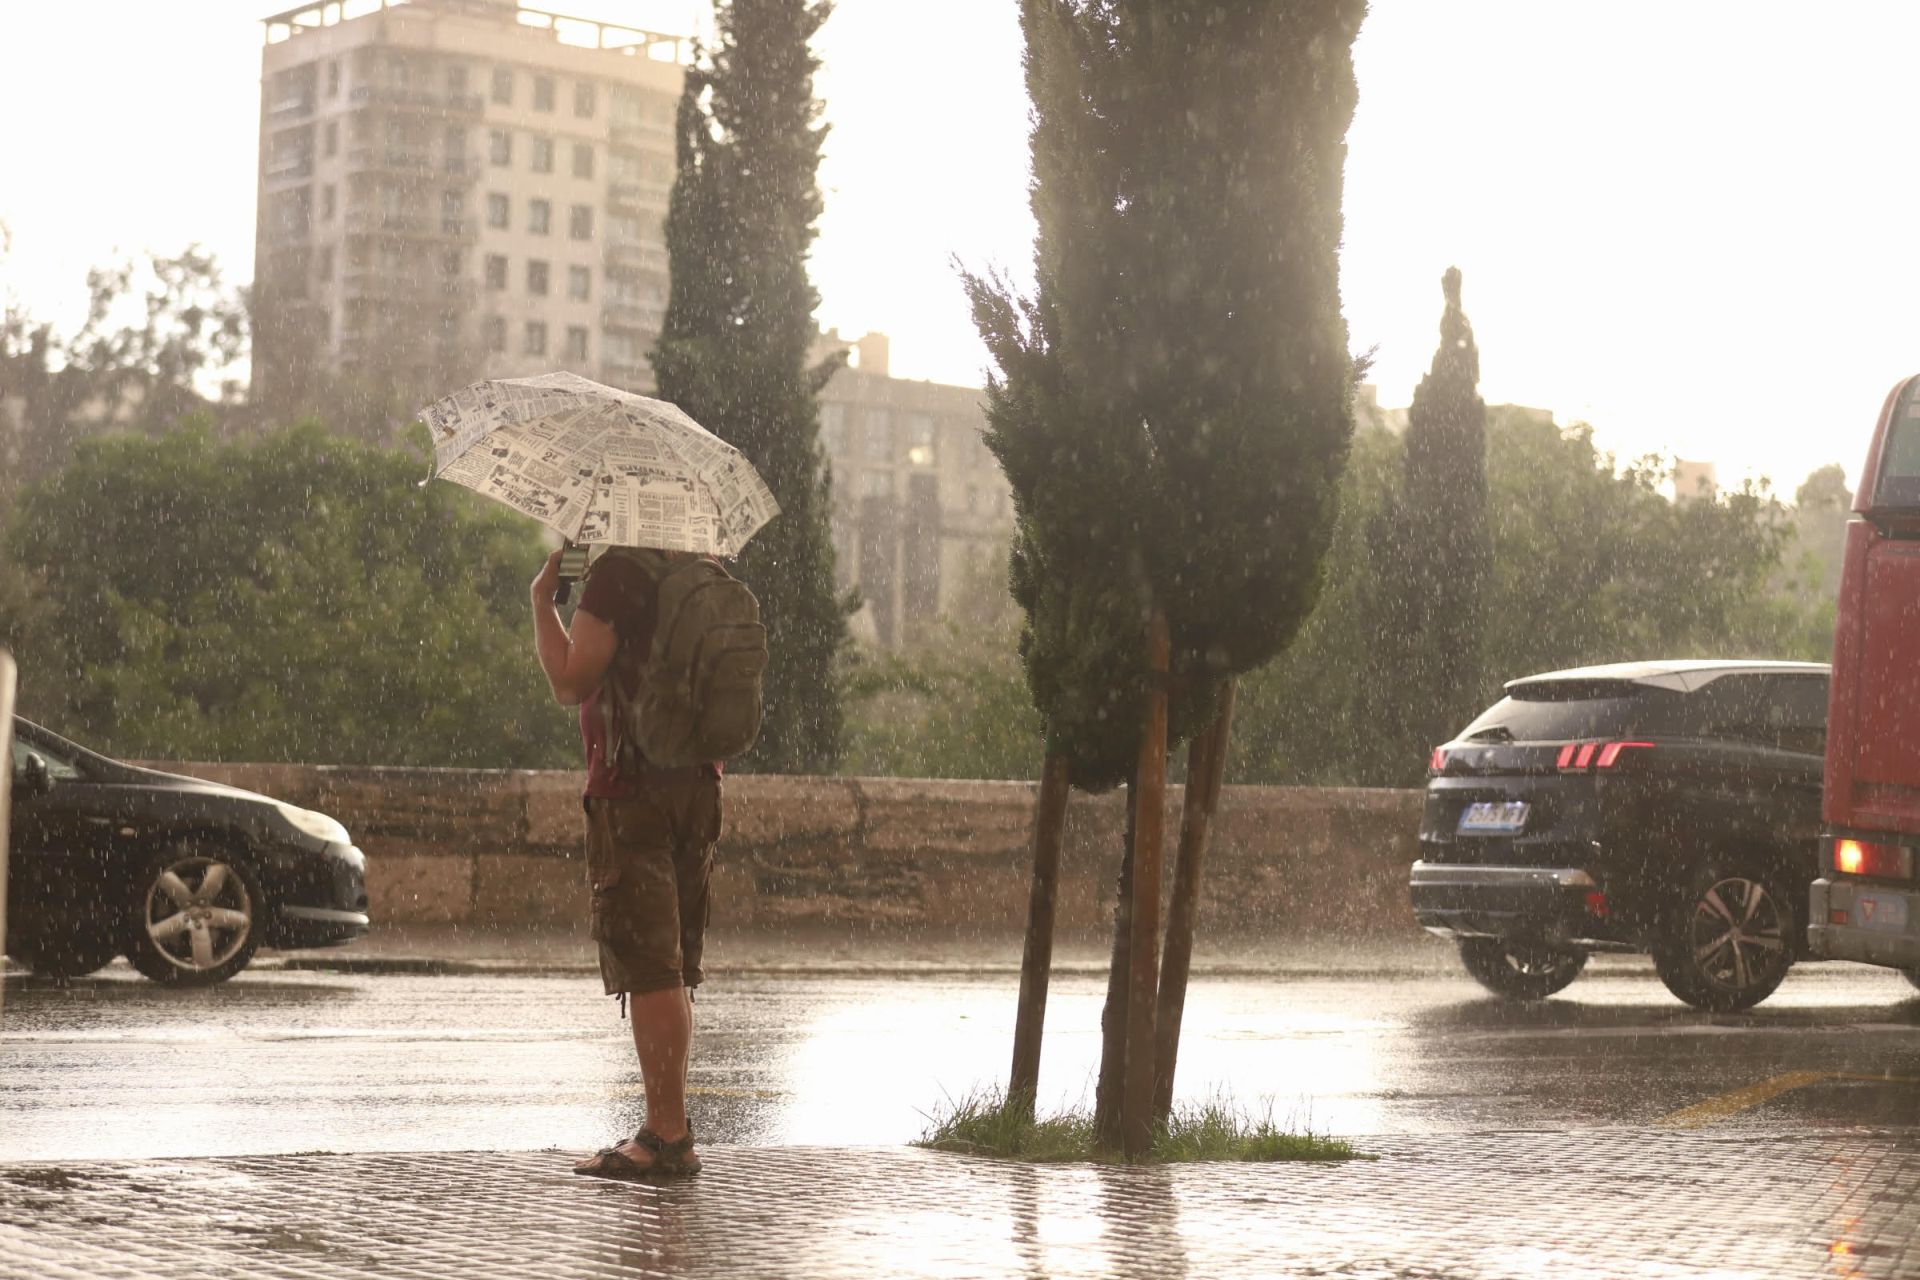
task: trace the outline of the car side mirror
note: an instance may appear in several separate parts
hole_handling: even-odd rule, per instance
[[[50,769],[45,759],[36,753],[29,752],[26,756],[15,789],[20,795],[28,797],[44,795],[52,790],[54,782]]]

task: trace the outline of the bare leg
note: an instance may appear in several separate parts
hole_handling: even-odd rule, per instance
[[[629,1007],[633,1038],[642,1073],[645,1092],[646,1127],[665,1142],[677,1142],[689,1133],[685,1101],[693,1022],[689,989],[678,986],[655,992],[631,995]],[[653,1163],[654,1153],[630,1138],[617,1148],[633,1164],[644,1167]],[[576,1172],[590,1172],[598,1156],[576,1165]]]

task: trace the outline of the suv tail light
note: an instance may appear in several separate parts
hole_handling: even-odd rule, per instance
[[[1429,775],[1437,775],[1443,772],[1447,757],[1446,747],[1438,746],[1431,751],[1429,763]]]
[[[1630,749],[1652,749],[1656,744],[1642,741],[1620,741],[1590,742],[1568,743],[1562,746],[1556,761],[1558,770],[1565,772],[1581,772],[1590,768],[1611,769],[1616,766],[1622,753]]]
[[[1905,847],[1847,838],[1834,841],[1831,866],[1838,873],[1888,879],[1913,879],[1913,851]]]

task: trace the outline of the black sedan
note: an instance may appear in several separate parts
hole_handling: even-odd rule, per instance
[[[158,982],[177,985],[213,985],[242,970],[260,946],[307,947],[338,944],[364,934],[368,926],[363,855],[340,824],[327,816],[242,790],[118,763],[16,717],[13,751],[11,850],[8,870],[6,954],[36,972],[64,978],[89,973],[123,953],[139,971]]]

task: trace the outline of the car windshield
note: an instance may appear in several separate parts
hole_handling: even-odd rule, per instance
[[[1896,404],[1888,429],[1874,500],[1877,509],[1920,507],[1920,378],[1912,379]]]
[[[1630,736],[1660,732],[1673,724],[1676,711],[1684,696],[1674,691],[1621,681],[1551,681],[1522,684],[1475,720],[1459,735],[1462,740],[1533,742],[1554,742],[1592,738]]]

